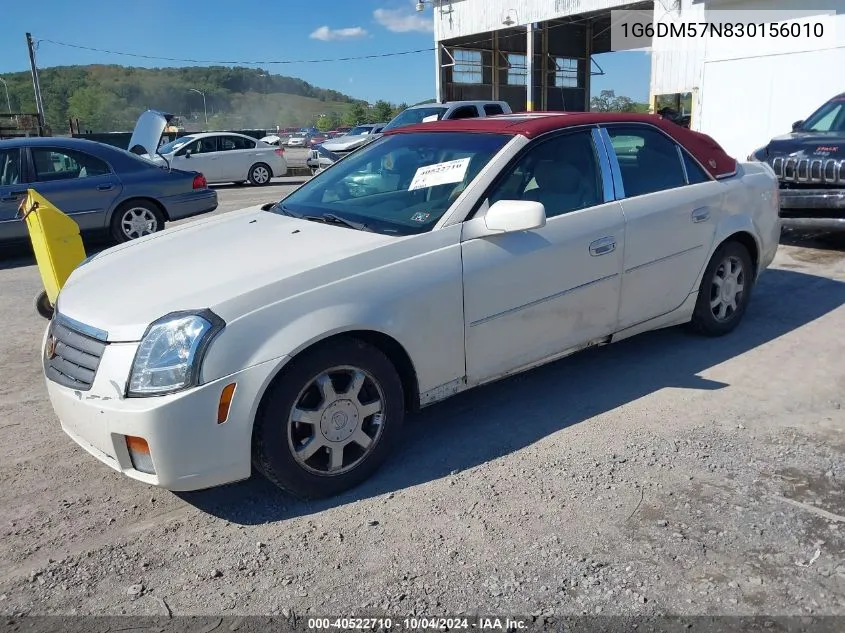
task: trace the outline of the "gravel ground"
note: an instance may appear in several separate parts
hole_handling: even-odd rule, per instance
[[[841,407],[845,385],[845,249],[842,244],[797,242],[782,246],[774,267],[759,282],[744,324],[729,337],[709,341],[675,329],[643,335],[613,346],[593,350],[439,404],[408,420],[404,445],[371,481],[340,498],[308,504],[286,497],[260,478],[214,490],[176,495],[124,478],[88,455],[61,432],[47,399],[39,365],[39,341],[45,325],[30,302],[40,287],[36,268],[26,258],[0,260],[0,467],[0,614],[301,615],[508,613],[539,617],[581,614],[687,614],[845,615],[845,414]],[[220,188],[221,212],[273,199],[287,184],[266,188]]]

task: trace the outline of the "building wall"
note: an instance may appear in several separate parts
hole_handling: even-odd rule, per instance
[[[439,6],[433,8],[434,29],[435,41],[445,40],[507,28],[503,23],[509,17],[519,25],[603,10],[616,9],[632,4],[632,0],[439,0]]]
[[[669,49],[656,39],[652,56],[651,94],[692,92],[694,96],[693,127],[714,137],[729,153],[744,159],[750,152],[764,144],[772,137],[789,131],[793,121],[804,118],[833,95],[845,91],[845,16],[845,2],[841,0],[814,0],[809,7],[815,10],[834,9],[838,14],[825,23],[836,35],[836,40],[780,39],[767,38],[749,39],[690,39],[684,42],[674,41]],[[806,11],[809,4],[802,0],[682,0],[680,10],[684,19],[705,21],[705,8],[720,10],[789,9]],[[655,22],[672,19],[663,11],[655,11]]]

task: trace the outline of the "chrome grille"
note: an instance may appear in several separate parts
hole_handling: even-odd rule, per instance
[[[102,356],[106,346],[107,333],[78,323],[60,315],[56,315],[50,324],[43,356],[46,376],[51,380],[64,386],[81,391],[86,391],[91,388]]]
[[[834,159],[778,157],[772,160],[771,165],[777,177],[782,181],[834,185],[845,184],[845,161]]]

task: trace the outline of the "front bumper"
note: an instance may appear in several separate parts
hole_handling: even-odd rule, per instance
[[[280,363],[272,361],[254,366],[218,380],[175,394],[142,398],[125,398],[122,393],[138,343],[112,343],[107,345],[90,391],[81,392],[46,379],[49,399],[65,433],[90,454],[112,468],[142,482],[174,491],[188,491],[209,488],[249,478],[251,474],[251,434],[257,404]],[[127,436],[144,438],[149,447],[154,473],[141,472],[134,467],[127,445]],[[229,383],[237,383],[226,421],[218,424],[218,407],[222,391]]]
[[[845,189],[780,189],[780,214],[783,226],[789,228],[830,230],[845,229]]]
[[[202,189],[187,194],[165,198],[162,201],[167,211],[168,216],[171,221],[179,220],[214,211],[218,206],[218,195],[216,190],[210,189]]]

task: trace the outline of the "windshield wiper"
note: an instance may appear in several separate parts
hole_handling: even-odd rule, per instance
[[[367,231],[371,231],[366,224],[360,223],[345,219],[337,215],[330,213],[326,213],[320,216],[301,216],[307,220],[345,226],[353,229]]]
[[[302,218],[305,217],[292,211],[281,203],[275,203],[267,209],[269,210],[276,209],[284,215],[291,217],[298,218]]]

